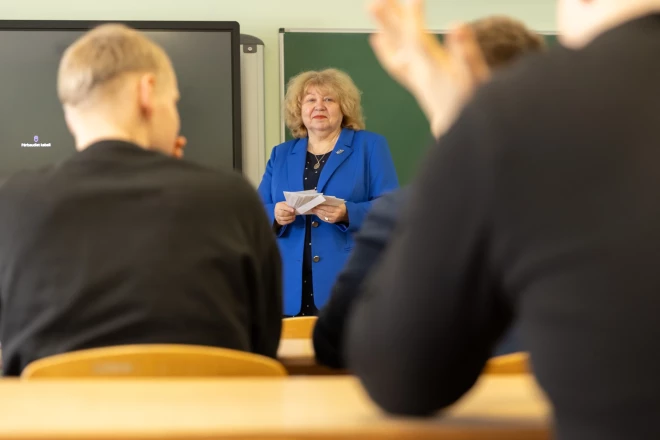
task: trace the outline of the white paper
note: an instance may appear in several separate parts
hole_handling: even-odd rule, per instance
[[[325,200],[324,204],[331,206],[340,206],[345,203],[345,200],[331,196],[324,195]]]
[[[312,209],[321,204],[326,204],[330,206],[339,206],[345,203],[345,200],[331,196],[327,196],[322,193],[319,193],[314,190],[307,190],[309,191],[290,192],[284,191],[284,195],[287,205],[295,209],[296,213],[299,215],[308,215]]]
[[[325,199],[322,194],[320,194],[315,191],[302,191],[300,192],[284,192],[285,200],[290,207],[294,208],[297,214],[304,215],[310,210],[323,203]]]

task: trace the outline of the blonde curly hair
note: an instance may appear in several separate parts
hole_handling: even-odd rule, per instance
[[[350,128],[357,131],[365,129],[364,117],[361,102],[361,93],[348,74],[337,69],[326,69],[321,71],[306,71],[295,76],[288,82],[286,95],[284,101],[284,108],[285,122],[294,138],[303,138],[308,136],[307,129],[303,123],[301,111],[302,99],[310,87],[317,87],[334,95],[340,106],[343,117],[341,127]]]

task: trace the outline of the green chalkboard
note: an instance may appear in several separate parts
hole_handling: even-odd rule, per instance
[[[369,34],[365,32],[310,32],[283,30],[280,31],[283,74],[283,87],[290,78],[301,72],[309,70],[318,70],[331,67],[340,69],[348,73],[363,93],[362,98],[367,130],[384,135],[388,141],[401,184],[408,183],[418,167],[418,163],[424,152],[430,144],[431,136],[428,123],[413,97],[393,80],[388,75],[379,64],[368,42]],[[555,42],[555,36],[547,36],[551,44]],[[286,139],[292,139],[287,129]],[[442,40],[442,33],[437,35]]]

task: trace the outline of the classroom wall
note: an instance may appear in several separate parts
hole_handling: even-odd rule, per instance
[[[334,28],[357,29],[373,28],[372,21],[365,11],[366,0],[334,0],[323,2],[316,0],[0,0],[0,19],[145,20],[225,20],[238,21],[241,25],[241,32],[253,35],[263,40],[266,47],[266,132],[267,155],[280,138],[279,66],[278,33],[279,28]],[[489,14],[507,14],[521,19],[534,29],[544,31],[555,31],[554,0],[427,0],[429,27],[435,29],[445,29],[457,21],[474,19]]]

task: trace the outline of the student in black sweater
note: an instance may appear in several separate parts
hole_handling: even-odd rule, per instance
[[[524,62],[482,87],[455,120],[455,115],[441,114],[447,101],[454,99],[457,109],[468,96],[455,93],[454,59],[422,32],[420,0],[414,0],[402,7],[396,1],[380,2],[373,9],[384,30],[372,43],[384,65],[414,94],[427,113],[434,131],[452,126],[425,160],[397,233],[354,311],[348,329],[348,362],[374,400],[389,412],[426,415],[455,402],[475,383],[496,342],[517,315],[524,346],[530,351],[534,373],[553,404],[557,437],[563,440],[660,439],[660,356],[654,348],[660,336],[660,170],[660,0],[563,0],[560,4],[560,26],[566,48],[555,48],[547,56]],[[465,31],[461,27],[453,37],[461,40]],[[407,57],[396,57],[402,48]]]
[[[395,230],[397,220],[407,198],[407,191],[403,189],[384,195],[375,202],[363,225],[355,236],[355,246],[349,259],[333,287],[331,297],[328,303],[321,311],[314,329],[313,340],[317,362],[333,368],[345,368],[344,349],[344,339],[346,322],[352,306],[360,294],[363,281],[380,259]],[[477,75],[483,75],[479,80],[484,80],[490,75],[490,71],[506,67],[525,55],[542,51],[545,47],[545,42],[540,35],[530,30],[520,21],[508,17],[495,16],[477,20],[469,25],[475,37],[473,47],[466,60]],[[512,330],[499,345],[494,354],[504,354],[520,350],[516,330]]]
[[[83,36],[66,51],[59,68],[58,89],[68,125],[76,141],[77,153],[67,160],[42,169],[17,173],[0,186],[0,321],[4,374],[18,376],[29,363],[42,357],[80,349],[124,344],[173,343],[224,347],[275,357],[280,337],[282,307],[280,254],[257,193],[239,173],[210,170],[179,159],[185,142],[179,137],[178,92],[173,69],[165,52],[141,34],[119,25],[104,25]]]

